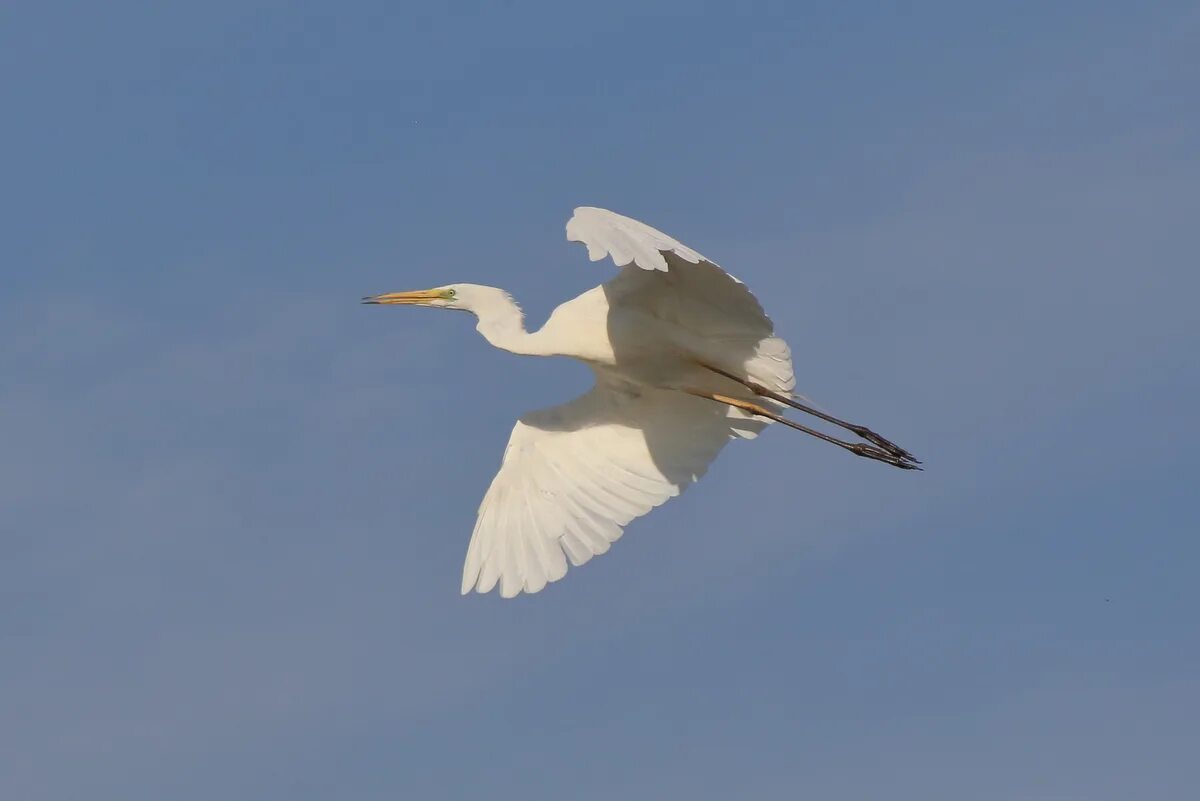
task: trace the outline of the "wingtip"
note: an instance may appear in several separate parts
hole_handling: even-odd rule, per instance
[[[477,587],[479,568],[473,570],[465,567],[460,587],[460,594],[464,596],[471,594]]]

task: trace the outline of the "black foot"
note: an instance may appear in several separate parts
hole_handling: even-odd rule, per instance
[[[924,470],[916,460],[899,456],[880,447],[855,443],[846,443],[841,446],[856,455],[886,463],[901,469],[912,470]]]
[[[921,461],[917,459],[910,453],[896,445],[880,435],[863,426],[854,425],[847,428],[860,437],[872,443],[898,459],[920,465]]]

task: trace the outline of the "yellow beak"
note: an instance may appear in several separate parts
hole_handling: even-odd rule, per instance
[[[440,290],[423,290],[419,291],[397,292],[364,297],[361,301],[366,304],[395,305],[422,305],[427,304],[431,301],[445,299],[444,293]]]

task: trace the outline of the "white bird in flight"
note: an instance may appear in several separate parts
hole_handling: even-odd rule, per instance
[[[754,438],[769,421],[778,422],[862,456],[905,469],[920,469],[914,456],[865,427],[840,420],[797,401],[789,345],[773,333],[773,324],[746,286],[699,253],[644,223],[600,208],[579,207],[566,225],[567,239],[584,243],[593,262],[609,255],[621,270],[615,278],[557,307],[540,330],[526,331],[519,305],[502,289],[470,284],[452,284],[428,290],[390,293],[363,298],[366,303],[422,306],[471,312],[478,318],[477,331],[494,346],[521,355],[574,357],[592,368],[597,382],[589,392],[567,403],[525,414],[514,426],[498,472],[482,500],[466,555],[461,592],[490,593],[498,584],[502,598],[537,592],[566,575],[568,558],[575,567],[608,550],[626,526],[698,480],[728,440]],[[846,442],[781,416],[787,406],[853,433],[866,442]]]

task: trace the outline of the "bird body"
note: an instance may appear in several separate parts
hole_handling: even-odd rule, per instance
[[[668,273],[660,273],[648,282],[665,286],[641,287],[641,292],[631,292],[624,285],[629,280],[616,280],[591,289],[556,307],[540,329],[526,332],[522,312],[506,291],[497,288],[470,284],[455,284],[456,307],[476,313],[478,331],[493,346],[521,355],[570,357],[585,363],[607,378],[667,389],[710,386],[735,394],[744,394],[744,388],[699,366],[709,364],[742,371],[784,393],[794,388],[789,348],[784,340],[769,336],[770,327],[741,327],[716,331],[701,324],[721,310],[714,308],[679,308],[680,304],[646,303],[651,288],[668,296],[676,290]]]
[[[558,306],[538,331],[526,331],[520,307],[500,288],[458,283],[420,292],[389,293],[363,299],[368,303],[414,305],[469,311],[477,316],[477,331],[494,346],[522,355],[566,356],[589,364],[597,379],[593,389],[571,402],[523,415],[514,427],[499,470],[481,503],[464,566],[462,592],[488,592],[498,586],[503,597],[535,592],[566,574],[568,561],[577,566],[608,550],[629,522],[676,495],[700,478],[727,441],[755,437],[770,421],[781,422],[863,456],[916,470],[916,459],[878,435],[805,406],[792,396],[795,383],[788,343],[774,335],[772,322],[744,284],[696,252],[644,223],[601,209],[581,206],[567,224],[568,239],[585,243],[593,262],[609,254],[622,269],[616,277]],[[780,416],[788,405],[852,431],[872,444],[846,443]]]

